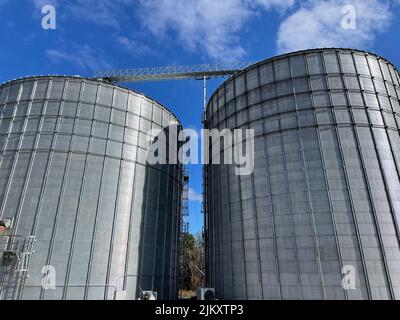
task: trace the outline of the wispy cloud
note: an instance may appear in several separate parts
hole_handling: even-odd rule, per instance
[[[246,51],[240,43],[240,33],[243,29],[245,25],[258,9],[269,9],[285,10],[294,4],[294,0],[285,0],[281,1],[275,0],[221,0],[217,1],[213,0],[139,0],[140,6],[138,12],[143,25],[157,38],[162,38],[171,33],[173,38],[176,39],[181,46],[190,51],[202,54],[214,60],[232,61],[241,59],[245,54]]]
[[[46,5],[53,5],[61,9],[63,17],[70,18],[81,21],[87,21],[95,24],[108,26],[118,30],[120,27],[121,16],[126,13],[124,9],[126,5],[130,5],[134,5],[136,0],[70,0],[66,1],[54,0],[31,0],[36,9],[41,10],[42,7]],[[133,6],[131,8],[131,16],[133,16]],[[2,1],[8,1],[6,0],[0,0],[0,5]]]
[[[116,42],[133,56],[151,54],[155,53],[150,42],[141,40],[135,35],[138,31],[150,33],[162,46],[167,42],[177,44],[185,50],[211,60],[228,62],[241,60],[247,53],[243,40],[251,21],[261,12],[274,10],[282,20],[277,35],[276,48],[280,53],[294,50],[317,47],[348,46],[364,48],[371,44],[378,33],[382,32],[390,23],[392,16],[388,3],[398,4],[400,0],[235,0],[73,0],[62,2],[58,0],[31,0],[37,8],[48,2],[61,6],[63,17],[110,27],[114,33]],[[357,18],[357,26],[355,30],[341,28],[341,21],[344,16],[342,9],[344,5],[352,5],[356,8]],[[139,30],[132,30],[136,24],[135,17],[139,23]],[[0,0],[0,3],[8,0]]]
[[[260,7],[265,10],[277,9],[278,11],[283,12],[294,5],[296,1],[297,0],[247,0],[248,4],[253,7],[258,8]]]
[[[124,11],[126,5],[131,5],[131,14],[133,17],[133,6],[137,0],[71,0],[65,2],[65,15],[80,20],[86,21],[97,24],[111,27],[115,29],[121,29],[121,17],[127,13]]]
[[[194,202],[202,202],[203,200],[202,194],[196,192],[194,189],[190,188],[188,190],[188,195],[189,201]]]
[[[318,47],[353,47],[364,48],[371,45],[377,33],[384,31],[390,23],[392,16],[390,9],[386,1],[378,0],[332,0],[324,1],[310,0],[283,21],[280,26],[278,34],[277,45],[279,53]],[[356,29],[348,29],[342,28],[341,22],[345,15],[342,10],[345,5],[351,5],[355,8],[356,18]]]
[[[137,40],[124,36],[120,36],[117,40],[120,45],[131,55],[133,56],[152,55],[152,56],[156,55],[156,54],[155,50],[151,48],[147,45]]]
[[[57,0],[32,0],[33,4],[34,5],[36,9],[41,10],[43,6],[48,5],[58,6],[59,5],[59,1]]]
[[[76,46],[75,51],[67,51],[54,49],[50,49],[46,51],[46,55],[49,60],[53,63],[59,64],[60,63],[67,63],[78,68],[83,71],[90,71],[111,68],[111,65],[100,50],[96,50],[92,48],[88,45],[85,45],[81,47]]]

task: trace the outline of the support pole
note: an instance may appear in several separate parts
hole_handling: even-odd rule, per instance
[[[206,100],[207,90],[206,83],[207,79],[206,76],[203,76],[203,112],[207,111],[206,110]]]
[[[203,122],[205,122],[206,118],[206,112],[207,96],[207,88],[206,86],[207,78],[205,74],[203,77]]]
[[[203,230],[203,235],[202,233],[204,244],[204,253],[203,251],[204,257],[204,270],[206,271],[207,247],[207,231],[206,204],[205,200],[207,191],[206,180],[206,171],[207,173],[206,165],[204,165],[202,169],[203,179],[203,204],[202,202],[203,209],[202,207],[204,223]],[[206,83],[207,79],[206,75],[204,75],[203,80],[203,113],[202,118],[203,122],[203,126],[205,129],[206,119],[207,97],[207,90]],[[207,278],[207,272],[204,273],[206,274],[203,274],[203,280],[202,278],[203,287],[206,287],[207,283],[208,283]]]

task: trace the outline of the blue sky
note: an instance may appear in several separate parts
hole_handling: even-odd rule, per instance
[[[400,66],[399,16],[400,12],[400,0],[190,0],[0,0],[0,82],[28,75],[57,74],[92,76],[94,70],[172,65],[186,65],[217,62],[256,61],[281,53],[301,49],[332,46],[351,47],[373,51],[391,60],[396,66]],[[196,80],[125,84],[130,88],[143,92],[167,106],[177,115],[186,127],[201,128],[202,83]],[[190,231],[195,233],[201,229],[203,219],[200,212],[201,202],[201,167],[192,165],[190,169],[191,174]],[[42,10],[43,5],[53,5],[56,9],[56,30],[46,30],[42,28]],[[343,20],[350,13],[355,13],[354,28],[343,28]],[[222,83],[223,79],[215,79],[208,82],[209,94]]]

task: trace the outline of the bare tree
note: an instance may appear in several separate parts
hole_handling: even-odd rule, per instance
[[[182,290],[194,292],[203,285],[204,271],[204,243],[203,238],[201,233],[194,235],[187,233],[182,235],[180,246],[180,289]]]

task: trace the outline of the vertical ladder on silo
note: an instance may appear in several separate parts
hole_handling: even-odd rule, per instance
[[[0,248],[1,262],[3,269],[3,275],[1,276],[0,291],[0,299],[6,300],[11,299],[15,299],[17,293],[27,276],[27,272],[29,271],[29,266],[30,260],[36,240],[36,236],[12,235],[0,235]]]

